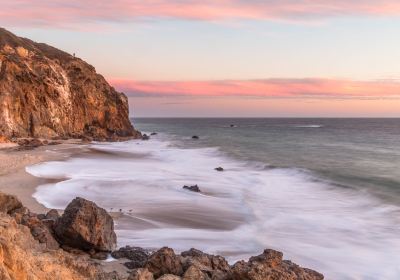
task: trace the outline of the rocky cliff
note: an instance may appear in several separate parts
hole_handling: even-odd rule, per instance
[[[28,39],[18,37],[4,29],[0,28],[0,135],[10,138],[29,137],[49,138],[58,137],[79,138],[87,136],[102,140],[112,140],[124,137],[140,137],[140,133],[134,130],[129,119],[128,101],[125,95],[112,88],[102,76],[96,73],[95,68],[82,60],[48,45],[34,42]]]

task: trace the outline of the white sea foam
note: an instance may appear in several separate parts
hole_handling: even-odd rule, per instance
[[[320,128],[324,126],[322,125],[315,125],[312,124],[308,125],[297,125],[294,127],[301,128]]]
[[[237,161],[223,155],[216,148],[202,148],[180,149],[167,142],[152,139],[148,141],[134,141],[122,143],[93,144],[93,149],[103,152],[86,157],[74,158],[60,162],[49,162],[28,167],[27,171],[36,176],[48,178],[71,178],[62,182],[40,186],[34,196],[38,201],[51,208],[63,208],[77,195],[94,201],[108,210],[121,210],[130,217],[117,220],[116,229],[120,246],[128,244],[150,248],[169,246],[179,251],[195,247],[211,253],[226,255],[231,262],[257,254],[265,248],[274,248],[284,252],[286,258],[302,265],[323,272],[328,279],[400,279],[400,211],[398,207],[385,205],[371,197],[353,190],[339,188],[317,180],[311,175],[297,169],[265,169],[251,163]],[[195,193],[183,190],[182,185],[198,184],[203,193]],[[215,172],[214,167],[224,166],[225,172]]]

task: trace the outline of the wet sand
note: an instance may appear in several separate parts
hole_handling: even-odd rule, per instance
[[[36,201],[32,196],[38,185],[53,182],[55,180],[49,180],[32,176],[25,171],[26,166],[52,160],[63,160],[75,154],[84,152],[86,146],[81,144],[79,140],[70,140],[66,141],[62,141],[61,145],[45,146],[40,147],[30,150],[18,150],[18,145],[11,143],[0,143],[0,191],[15,195],[22,201],[23,205],[30,209],[32,212],[42,213],[49,209]]]

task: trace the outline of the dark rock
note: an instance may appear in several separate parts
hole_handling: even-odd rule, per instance
[[[217,167],[216,169],[215,167],[215,170],[221,172],[225,170],[221,167]]]
[[[191,137],[193,138],[191,139],[198,140],[199,138],[199,136],[195,135]]]
[[[104,209],[99,207],[93,202],[80,198],[75,198],[67,207],[61,217],[56,222],[54,228],[57,237],[62,244],[88,251],[89,250],[93,249],[97,251],[112,251],[116,245],[116,235],[114,231],[114,223],[112,217]]]
[[[43,222],[45,220],[40,220],[36,214],[30,212],[19,217],[16,217],[16,221],[21,224],[27,226],[30,230],[33,237],[41,243],[45,244],[46,248],[50,250],[56,250],[59,248],[59,244],[54,237],[52,227]]]
[[[154,277],[152,273],[146,268],[137,268],[139,269],[134,269],[129,276],[127,280],[154,280]]]
[[[173,249],[166,247],[164,247],[159,250],[153,253],[149,258],[145,265],[148,270],[153,273],[155,277],[159,277],[165,274],[171,274],[179,276],[182,276],[183,272],[182,261],[182,257],[174,253]]]
[[[158,134],[159,133],[153,132],[149,135],[154,136]]]
[[[149,140],[150,138],[151,137],[146,134],[143,134],[142,136],[142,140]]]
[[[138,247],[124,246],[126,247],[123,247],[118,250],[111,252],[111,256],[116,259],[125,258],[130,260],[136,263],[136,267],[143,267],[147,261],[150,255],[148,251],[142,248]]]
[[[22,203],[20,201],[16,196],[12,195],[10,195],[0,192],[0,212],[6,213],[9,214],[19,208],[23,207]]]
[[[186,186],[183,186],[183,190],[184,189],[194,192],[201,192],[200,187],[199,189],[198,185],[188,186],[184,185]]]
[[[248,280],[271,279],[290,280],[294,279],[309,280],[320,280],[324,279],[324,275],[312,270],[302,268],[295,264],[289,261],[283,261],[282,259],[283,253],[274,250],[266,249],[261,255],[250,258],[248,262],[240,261],[233,265],[232,270],[232,280],[240,280],[244,279]]]
[[[59,213],[56,209],[53,209],[49,210],[45,216],[46,219],[54,220],[54,221],[58,219],[60,217]]]
[[[90,252],[90,254],[91,258],[101,260],[106,260],[108,256],[108,253],[106,252],[99,252],[94,251]]]

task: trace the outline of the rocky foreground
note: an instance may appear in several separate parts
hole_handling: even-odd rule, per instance
[[[153,252],[140,248],[127,246],[114,251],[117,244],[113,221],[111,217],[106,211],[95,204],[82,198],[76,198],[67,207],[61,217],[57,210],[51,210],[46,214],[36,214],[31,212],[14,196],[0,193],[0,279],[4,280],[25,279],[35,280],[58,279],[109,279],[148,280],[152,279],[179,280],[211,279],[216,280],[237,280],[241,279],[256,280],[266,279],[299,280],[319,280],[324,278],[322,274],[312,270],[300,267],[290,261],[283,260],[281,252],[267,249],[259,256],[252,257],[247,261],[240,261],[231,266],[222,256],[209,255],[193,248],[178,255],[172,249],[165,247]],[[129,269],[128,273],[122,274],[116,271],[107,271],[101,261],[107,258],[109,254],[116,259],[124,260],[124,265]]]
[[[102,76],[96,73],[95,68],[82,60],[72,55],[45,44],[37,43],[25,38],[21,38],[4,29],[0,28],[0,137],[11,139],[32,137],[49,139],[54,138],[77,138],[90,137],[96,140],[117,140],[128,137],[139,138],[141,134],[133,128],[129,118],[129,107],[127,97],[110,86]]]

